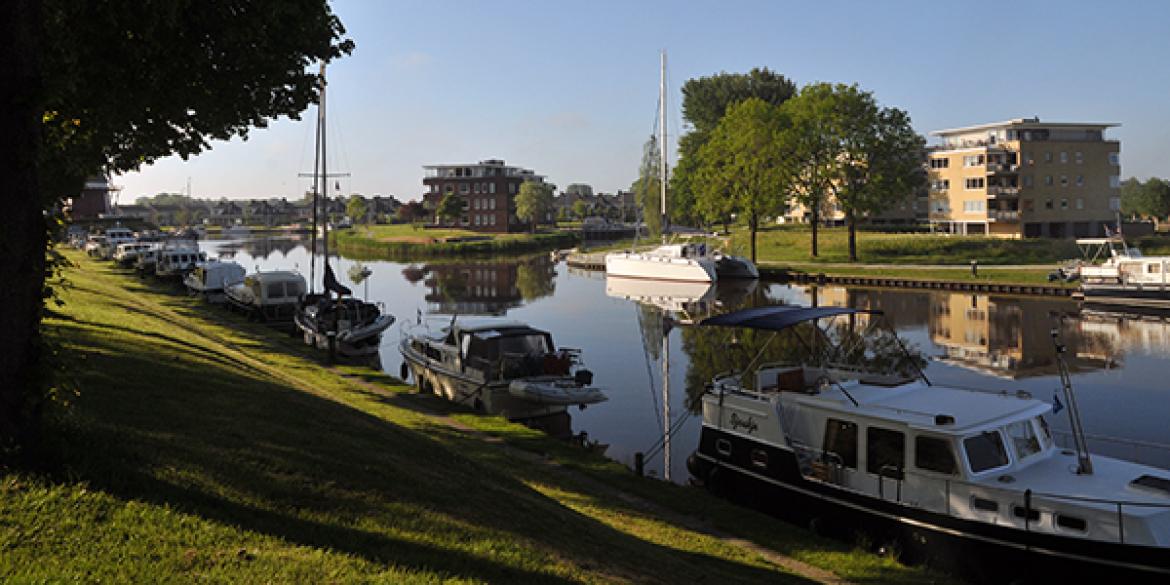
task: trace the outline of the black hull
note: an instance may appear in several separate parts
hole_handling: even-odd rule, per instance
[[[1101,285],[1082,285],[1082,293],[1086,302],[1119,305],[1126,305],[1142,307],[1149,307],[1170,308],[1170,290],[1151,287],[1141,289],[1132,287],[1116,287]]]
[[[895,545],[903,560],[912,564],[924,562],[967,578],[987,582],[1007,582],[1023,578],[1046,583],[1064,575],[1078,582],[1093,582],[1170,583],[1170,549],[1078,539],[956,518],[841,489],[831,485],[805,479],[799,472],[798,462],[793,451],[704,426],[691,469],[693,475],[715,493],[834,537],[855,538],[860,533],[877,546]],[[733,445],[729,456],[718,455],[715,446],[716,439],[726,439]],[[767,452],[767,467],[753,465],[750,455],[753,450]]]

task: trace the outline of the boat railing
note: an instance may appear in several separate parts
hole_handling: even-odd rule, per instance
[[[1100,454],[1138,463],[1157,466],[1170,469],[1170,445],[1162,443],[1102,435],[1086,434],[1085,439],[1099,447]],[[1073,449],[1073,434],[1069,431],[1051,429],[1056,444],[1062,448]]]
[[[1147,502],[1038,492],[1029,489],[1021,490],[970,481],[952,476],[909,469],[901,465],[884,465],[875,473],[866,473],[845,464],[839,454],[794,441],[789,442],[796,452],[801,474],[807,479],[827,483],[852,491],[876,496],[881,499],[950,516],[1011,526],[1028,531],[1047,532],[1075,535],[1094,540],[1123,543],[1138,541],[1143,544],[1158,544],[1147,531],[1126,529],[1126,513],[1151,508],[1170,511],[1170,503]],[[1013,481],[1010,475],[1006,474],[997,479],[1006,483]],[[1082,531],[1074,528],[1078,522],[1085,527]],[[891,490],[887,482],[895,482]]]

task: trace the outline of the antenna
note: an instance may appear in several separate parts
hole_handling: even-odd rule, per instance
[[[1068,368],[1064,358],[1066,347],[1059,339],[1060,332],[1059,328],[1062,318],[1057,317],[1055,327],[1050,331],[1056,351],[1056,358],[1063,392],[1069,413],[1070,425],[1073,436],[1078,458],[1077,474],[1091,475],[1093,471],[1085,437],[1079,414],[1079,410],[1072,387]]]

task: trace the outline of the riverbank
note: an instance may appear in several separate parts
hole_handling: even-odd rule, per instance
[[[762,582],[805,583],[838,579],[891,583],[940,582],[940,578],[811,534],[692,489],[636,477],[621,465],[498,418],[472,414],[431,396],[418,395],[381,372],[351,367],[323,368],[319,355],[294,339],[71,252],[63,305],[45,322],[45,334],[60,342],[81,391],[65,414],[55,415],[37,468],[0,474],[0,508],[6,511],[0,534],[0,575],[7,580],[290,582],[435,582],[449,580],[489,582]]]
[[[427,229],[404,224],[381,226],[363,226],[332,232],[331,237],[339,251],[351,257],[364,260],[383,259],[422,259],[447,256],[477,256],[521,254],[572,247],[579,241],[576,235],[567,231],[542,232],[534,234],[524,233],[484,233],[452,229]]]

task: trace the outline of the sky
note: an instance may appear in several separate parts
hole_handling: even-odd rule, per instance
[[[674,141],[685,125],[680,113],[682,83],[693,78],[766,66],[801,85],[819,81],[858,84],[885,105],[907,110],[919,133],[1035,115],[1046,121],[1120,123],[1106,135],[1121,142],[1122,177],[1170,176],[1170,2],[1055,2],[779,1],[728,0],[704,2],[608,1],[337,0],[331,3],[357,47],[352,55],[330,64],[328,103],[329,171],[350,174],[334,183],[344,193],[393,195],[404,201],[421,198],[424,164],[474,162],[494,157],[535,171],[560,187],[584,182],[605,193],[628,187],[635,178],[643,145],[655,127],[660,51],[668,52],[668,142],[675,157]],[[115,179],[123,204],[143,195],[187,190],[200,198],[300,197],[309,185],[298,173],[311,172],[315,112],[307,112],[300,122],[283,119],[250,134],[247,141],[214,142],[210,150],[184,161],[174,156]]]

